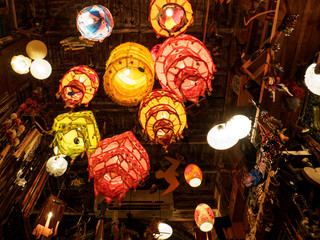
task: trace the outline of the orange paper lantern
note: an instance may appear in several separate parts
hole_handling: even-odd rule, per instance
[[[202,181],[202,172],[200,168],[196,165],[194,164],[190,164],[185,168],[184,175],[185,179],[190,186],[192,187],[196,187],[200,186],[200,185]]]
[[[207,204],[203,203],[201,203],[196,207],[194,215],[195,221],[200,230],[204,232],[208,232],[212,230],[214,223],[214,214],[212,209]]]

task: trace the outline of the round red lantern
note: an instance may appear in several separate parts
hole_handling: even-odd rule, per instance
[[[194,215],[195,221],[200,230],[204,232],[208,232],[212,230],[214,223],[214,214],[212,209],[207,204],[203,203],[201,203],[196,207]]]
[[[184,175],[185,179],[190,186],[192,187],[196,187],[200,186],[200,185],[202,181],[202,172],[200,168],[196,165],[194,164],[190,164],[185,168]]]

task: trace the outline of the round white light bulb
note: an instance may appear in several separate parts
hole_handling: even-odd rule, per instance
[[[307,69],[305,75],[305,83],[308,89],[313,93],[317,95],[320,95],[320,74],[315,73],[315,69],[317,65],[316,63],[312,63]]]
[[[165,223],[159,223],[158,227],[159,233],[160,234],[154,234],[155,239],[160,239],[158,240],[167,239],[172,235],[173,231],[171,226]]]
[[[172,8],[168,8],[165,12],[166,16],[168,17],[172,17],[173,16],[173,12]]]
[[[235,145],[238,141],[240,139],[231,138],[227,132],[225,123],[223,123],[215,126],[208,132],[207,139],[208,144],[213,148],[220,150],[224,150],[230,148]]]
[[[125,75],[128,76],[129,76],[131,71],[129,70],[131,69],[126,69],[124,72]]]
[[[247,117],[243,115],[235,115],[226,123],[226,127],[229,135],[231,138],[240,139],[244,138],[245,137],[250,133],[251,129],[251,120]]]
[[[43,59],[38,59],[34,61],[33,61],[31,65],[30,71],[33,77],[38,78],[36,79],[42,80],[47,78],[51,75],[52,69],[51,64],[47,61]]]
[[[193,178],[189,181],[189,185],[192,187],[197,187],[201,185],[201,179],[199,178]]]
[[[208,232],[212,230],[213,226],[213,224],[209,222],[204,222],[202,225],[201,223],[200,230],[204,232]]]
[[[31,66],[31,60],[28,58],[22,55],[17,55],[19,56],[14,56],[11,61],[11,63],[12,69],[16,72],[20,74],[25,74],[29,72],[30,64]]]

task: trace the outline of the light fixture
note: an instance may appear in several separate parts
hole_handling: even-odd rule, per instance
[[[226,124],[226,129],[227,127],[228,134],[231,138],[240,139],[244,138],[245,137],[250,133],[251,129],[251,120],[247,117],[243,115],[235,115],[229,119]]]
[[[31,60],[29,58],[22,55],[17,55],[19,56],[14,56],[11,60],[11,66],[14,71],[20,74],[25,74],[29,72],[29,69],[31,65]]]
[[[46,44],[39,40],[32,40],[27,44],[26,49],[27,54],[30,58],[34,60],[41,59],[45,58],[47,54],[47,49]]]
[[[320,64],[312,63],[307,69],[305,75],[305,83],[308,89],[313,93],[317,95],[320,95]]]
[[[213,148],[220,150],[224,150],[230,148],[235,145],[238,141],[240,139],[231,138],[227,130],[225,122],[221,124],[215,125],[208,133],[207,137],[207,141],[209,145]]]
[[[43,59],[37,59],[33,61],[30,68],[30,71],[33,77],[34,77],[37,79],[42,80],[47,78],[51,75],[52,69],[51,64],[47,61]]]
[[[58,177],[64,174],[68,166],[68,162],[66,161],[64,157],[66,155],[57,155],[59,156],[54,156],[48,159],[46,166],[46,169],[49,174],[55,176],[53,177]]]
[[[213,211],[210,207],[210,206],[204,203],[200,203],[196,208],[194,214],[195,221],[200,230],[204,232],[208,232],[212,230],[214,223],[214,215]]]
[[[202,179],[202,172],[200,168],[196,165],[194,164],[190,164],[185,168],[184,175],[185,179],[190,186],[193,187],[197,187],[201,185]]]
[[[157,239],[162,240],[167,239],[173,234],[173,230],[171,226],[169,224],[163,223],[159,223],[158,226],[159,234],[154,233],[154,235],[153,233],[155,239]]]

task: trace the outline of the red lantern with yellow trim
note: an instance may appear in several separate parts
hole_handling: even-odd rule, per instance
[[[202,181],[202,172],[200,168],[196,165],[194,164],[190,164],[185,168],[184,175],[185,179],[190,186],[192,187],[196,187],[200,186],[200,185]]]

